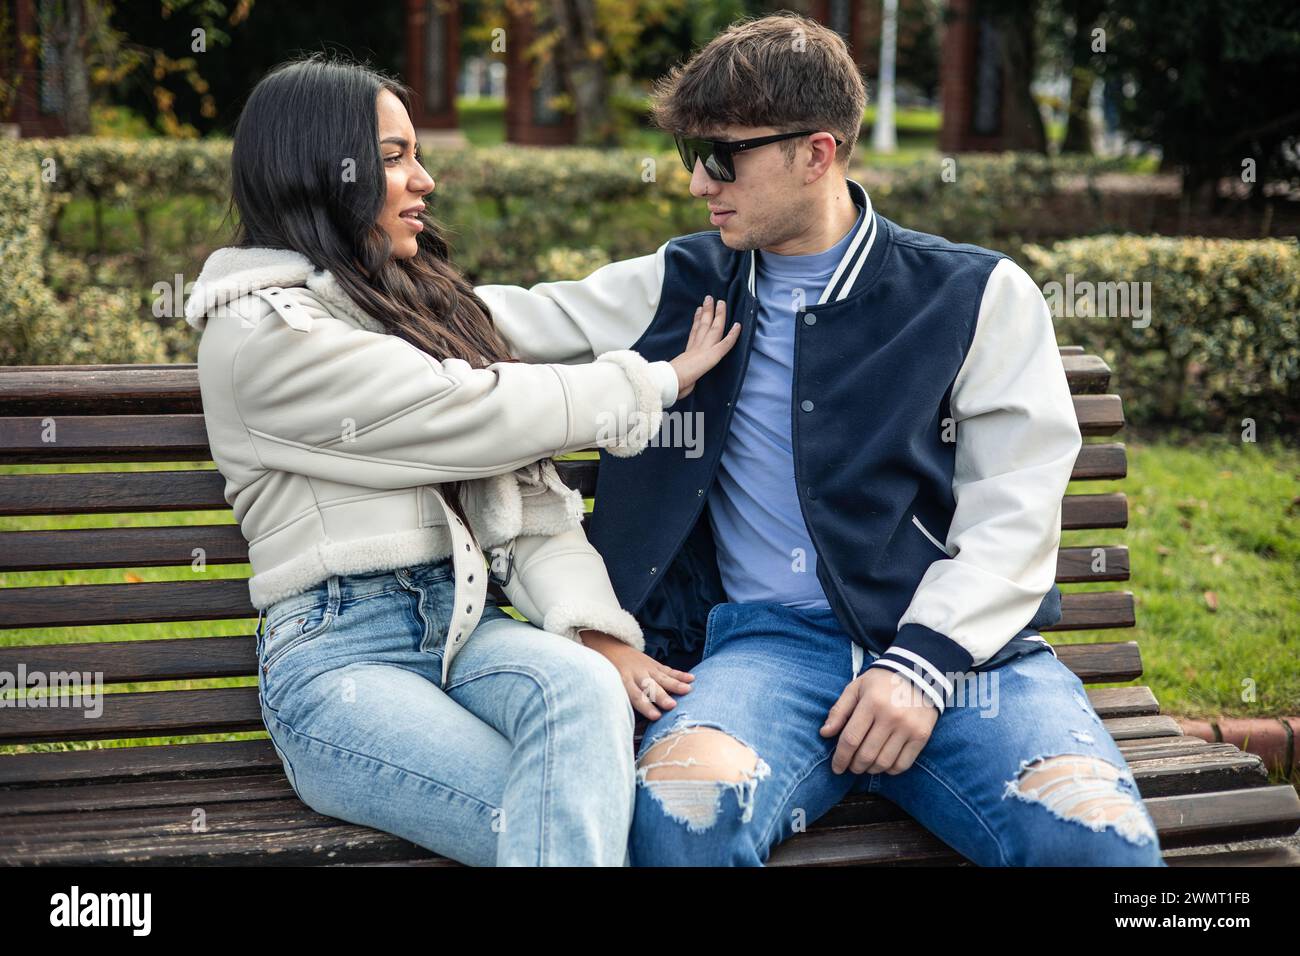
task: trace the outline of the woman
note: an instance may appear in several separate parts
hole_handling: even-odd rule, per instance
[[[688,692],[690,676],[646,657],[627,686],[610,659],[582,643],[643,651],[641,628],[617,601],[602,561],[581,532],[582,497],[562,483],[548,457],[598,444],[619,457],[637,454],[657,431],[663,411],[735,344],[737,328],[722,336],[724,309],[700,309],[685,352],[671,362],[649,362],[631,350],[607,351],[585,366],[514,363],[483,302],[447,259],[447,247],[423,206],[435,183],[421,166],[403,87],[356,64],[312,58],[278,67],[254,88],[238,124],[232,152],[233,200],[240,214],[240,240],[208,258],[187,305],[187,321],[203,331],[197,360],[210,447],[250,551],[250,598],[259,611],[259,695],[266,727],[296,794],[319,813],[387,831],[466,864],[623,866],[634,799],[632,696],[672,708],[670,693]],[[488,601],[484,548],[509,602],[532,623],[518,621]]]

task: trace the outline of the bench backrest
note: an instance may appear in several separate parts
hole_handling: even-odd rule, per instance
[[[233,636],[171,637],[37,643],[38,636],[6,635],[14,646],[0,647],[0,673],[21,674],[100,673],[105,685],[137,685],[105,696],[102,715],[90,721],[79,708],[0,706],[0,745],[216,734],[263,730],[256,689],[255,611],[249,602],[246,569],[231,577],[227,565],[247,565],[247,546],[223,496],[224,480],[211,464],[195,365],[11,367],[0,369],[0,462],[15,467],[89,462],[101,467],[82,473],[52,473],[13,467],[0,477],[0,515],[19,519],[30,516],[154,514],[158,520],[147,526],[0,531],[0,572],[58,571],[73,577],[91,569],[121,569],[122,583],[11,586],[0,589],[0,630],[245,620],[244,632]],[[1087,438],[1113,436],[1124,426],[1120,396],[1106,393],[1111,376],[1105,363],[1075,347],[1061,348],[1081,430]],[[1133,595],[1120,589],[1082,592],[1065,587],[1060,631],[1131,627],[1134,623]],[[1086,682],[1131,680],[1142,672],[1135,642],[1060,646],[1057,654]],[[1064,585],[1129,580],[1128,549],[1112,546],[1061,548],[1056,581]],[[1126,528],[1129,513],[1124,493],[1067,494],[1063,502],[1063,530]],[[1085,441],[1072,476],[1084,480],[1120,479],[1126,475],[1126,450],[1121,443]],[[598,461],[557,461],[561,477],[587,497],[594,496]],[[203,681],[215,678],[248,678],[241,687],[149,690],[160,682]],[[207,470],[111,471],[110,467],[150,462],[207,462]],[[144,581],[130,571],[147,568],[174,568],[165,581]],[[168,523],[167,514],[180,513],[193,522],[193,512],[216,512],[210,523]],[[496,600],[507,603],[494,584]]]

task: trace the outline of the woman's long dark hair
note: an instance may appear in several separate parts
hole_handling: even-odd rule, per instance
[[[395,80],[358,63],[318,54],[280,65],[260,80],[250,95],[237,124],[232,151],[232,199],[240,214],[239,246],[291,249],[303,255],[318,268],[328,270],[359,308],[383,324],[387,330],[437,358],[461,358],[476,368],[511,359],[508,346],[492,324],[490,311],[449,259],[447,243],[427,211],[420,215],[425,228],[417,236],[418,252],[410,259],[393,259],[388,235],[377,222],[386,199],[386,180],[378,138],[377,98],[383,89],[394,93],[410,113],[410,91]],[[460,482],[442,485],[453,510],[470,526],[460,502]]]

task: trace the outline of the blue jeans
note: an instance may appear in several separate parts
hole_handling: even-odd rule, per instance
[[[818,733],[843,689],[875,655],[856,646],[829,610],[802,610],[778,604],[726,603],[714,606],[707,619],[706,640],[690,692],[677,696],[678,705],[647,726],[639,752],[638,787],[629,848],[633,865],[763,865],[773,847],[833,808],[848,794],[866,792],[886,798],[967,859],[979,865],[1165,866],[1154,826],[1121,753],[1087,699],[1081,681],[1045,646],[960,682],[915,762],[901,774],[832,772],[830,762],[839,738]],[[716,728],[752,750],[759,758],[742,778],[674,780],[671,769],[649,770],[692,762],[673,757],[674,742],[668,741],[651,762],[639,758],[675,729],[683,739],[696,726]],[[1110,767],[1088,775],[1091,759],[1025,766],[1062,753],[1102,759]]]
[[[442,658],[454,587],[451,558],[444,561],[373,574],[334,577],[268,608],[264,636],[259,629],[259,695],[263,719],[293,789],[306,804],[322,814],[392,833],[435,852],[470,865],[627,865],[627,838],[635,795],[632,706],[615,667],[596,651],[514,619],[492,603],[450,667],[447,686],[440,686]]]

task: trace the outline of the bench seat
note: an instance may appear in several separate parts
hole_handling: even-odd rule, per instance
[[[0,707],[0,745],[22,752],[0,754],[0,863],[11,865],[459,865],[393,835],[316,813],[298,800],[264,731],[257,699],[254,634],[0,646],[0,670],[102,672],[106,688],[101,716],[90,722],[76,708]],[[1089,699],[1128,761],[1172,865],[1300,866],[1300,852],[1284,842],[1300,830],[1300,799],[1289,785],[1272,784],[1261,758],[1232,746],[1185,736],[1146,686],[1088,687]],[[0,459],[8,464],[210,462],[194,365],[13,367],[0,369]],[[205,579],[0,588],[0,629],[12,629],[255,619],[244,577]],[[165,567],[188,573],[194,547],[203,547],[208,566],[247,565],[247,548],[236,524],[0,531],[0,572]],[[219,472],[205,469],[0,474],[0,516],[229,512]],[[771,853],[770,866],[970,864],[882,796],[854,794]],[[1127,475],[1125,448],[1111,439],[1123,426],[1122,401],[1107,391],[1111,374],[1102,360],[1066,346],[1061,351],[1085,443],[1074,468],[1074,480],[1117,480]],[[1066,586],[1059,632],[1123,629],[1136,624],[1134,595],[1125,589],[1069,590],[1069,586],[1130,580],[1128,549],[1107,543],[1103,573],[1094,572],[1094,547],[1062,547],[1056,580]],[[1115,684],[1141,678],[1142,660],[1135,640],[1104,640],[1093,643],[1054,643],[1059,657],[1085,684]],[[1123,492],[1067,495],[1063,502],[1062,530],[1125,528],[1130,514]],[[561,477],[588,497],[595,495],[597,460],[558,460]],[[242,678],[242,686],[177,689],[163,682],[222,680]],[[41,441],[41,420],[59,415],[59,443]],[[196,742],[165,742],[168,737],[258,735]],[[206,829],[194,832],[193,809],[203,807]],[[637,743],[647,722],[637,719]]]

